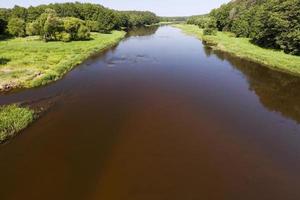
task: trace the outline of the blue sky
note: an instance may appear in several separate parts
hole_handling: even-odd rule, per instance
[[[187,16],[191,15],[208,13],[212,9],[220,6],[221,4],[229,2],[231,0],[170,0],[76,0],[82,2],[88,2],[101,4],[107,7],[120,10],[149,10],[154,12],[160,16]],[[10,8],[14,6],[14,5],[18,5],[27,7],[31,5],[35,6],[36,5],[52,3],[57,2],[70,2],[73,0],[0,0],[0,7]]]

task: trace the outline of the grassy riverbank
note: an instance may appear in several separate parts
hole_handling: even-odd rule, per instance
[[[114,31],[110,34],[91,33],[92,39],[87,41],[75,41],[67,43],[59,42],[49,42],[47,43],[42,41],[37,37],[18,38],[0,41],[0,91],[3,90],[15,88],[28,88],[43,85],[59,79],[67,72],[93,54],[118,43],[121,39],[125,37],[125,32],[121,31]]]
[[[1,143],[12,137],[25,128],[34,120],[34,111],[28,108],[23,108],[16,105],[10,105],[8,106],[0,106],[0,143]]]
[[[270,68],[282,71],[296,75],[300,76],[300,56],[295,56],[287,54],[283,52],[269,49],[262,48],[256,45],[252,44],[248,38],[238,38],[234,37],[231,33],[217,32],[217,34],[213,36],[209,35],[203,35],[203,30],[199,29],[198,26],[185,24],[178,24],[172,26],[179,28],[188,34],[195,36],[204,41],[215,49],[230,53],[238,57],[253,61],[264,65]]]

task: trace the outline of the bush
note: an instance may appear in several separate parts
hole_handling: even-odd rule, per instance
[[[35,22],[30,22],[32,23],[27,23],[26,26],[26,34],[30,36],[37,35],[39,35],[39,28],[37,23]]]
[[[70,42],[71,40],[71,35],[69,33],[65,32],[60,32],[62,33],[57,33],[57,40],[59,40],[65,42]]]
[[[63,19],[64,25],[64,31],[70,34],[71,40],[82,40],[89,39],[90,35],[90,32],[88,28],[84,25],[84,21],[81,20],[77,18],[69,17]]]
[[[11,18],[8,23],[8,32],[12,35],[18,37],[22,37],[26,36],[26,30],[25,32],[26,25],[24,20],[20,18]]]
[[[100,32],[100,25],[98,21],[87,20],[86,23],[85,23],[88,29],[93,32]]]
[[[216,34],[216,30],[211,28],[206,28],[203,30],[203,34],[206,35],[215,35]]]
[[[90,39],[90,31],[87,26],[86,26],[82,24],[81,24],[80,28],[78,30],[77,35],[77,39],[80,40],[86,40]]]
[[[214,18],[210,18],[207,22],[203,31],[203,34],[206,35],[215,35],[216,33],[216,28],[217,30],[216,26],[216,22]]]
[[[57,40],[57,38],[56,34],[63,31],[64,29],[63,21],[58,17],[54,15],[49,15],[46,20],[44,26],[44,38],[46,41],[53,40]]]

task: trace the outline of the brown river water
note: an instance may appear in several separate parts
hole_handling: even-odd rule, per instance
[[[197,39],[169,26],[162,26],[140,29],[132,32],[117,46],[88,60],[76,68],[59,81],[43,87],[0,95],[0,104],[19,102],[36,102],[43,101],[52,102],[48,111],[39,119],[19,135],[7,143],[0,146],[0,200],[159,200],[300,200],[300,78],[270,70],[262,66],[233,57],[227,54],[213,51],[206,47]]]

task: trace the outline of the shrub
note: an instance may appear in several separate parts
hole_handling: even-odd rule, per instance
[[[71,40],[71,35],[68,33],[64,31],[65,32],[57,33],[57,40],[59,40],[65,42],[70,42]]]
[[[25,26],[26,28],[25,21],[23,19],[19,18],[11,18],[8,23],[8,30],[11,35],[18,37],[22,37],[26,36]]]
[[[62,32],[64,30],[63,21],[58,17],[54,15],[49,15],[46,20],[44,26],[44,38],[46,41],[53,40],[57,40],[56,33]]]
[[[91,31],[94,32],[100,32],[100,25],[98,21],[95,21],[87,20],[86,23],[87,28]]]
[[[86,26],[82,24],[78,30],[77,37],[78,40],[85,40],[90,39],[90,32],[87,26]]]
[[[64,31],[70,34],[71,40],[82,40],[89,39],[90,35],[90,32],[88,28],[84,25],[84,21],[81,20],[77,18],[69,17],[63,19],[64,25]]]
[[[203,29],[203,34],[206,35],[215,35],[216,34],[216,30],[211,28],[207,28]]]
[[[30,36],[37,35],[39,35],[39,28],[37,23],[35,22],[30,22],[32,23],[27,23],[26,26],[26,34]]]

